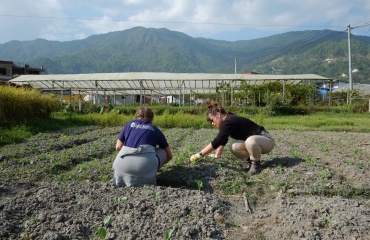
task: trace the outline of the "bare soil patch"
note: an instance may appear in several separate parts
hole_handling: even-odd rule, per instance
[[[139,188],[128,187],[116,188],[110,184],[111,168],[115,155],[114,144],[120,128],[79,127],[48,133],[39,134],[20,144],[8,145],[0,148],[0,239],[99,239],[94,227],[106,228],[107,234],[106,239],[165,239],[166,235],[174,239],[370,239],[370,179],[368,174],[370,167],[370,133],[302,131],[283,130],[269,131],[275,136],[276,146],[272,153],[264,156],[262,173],[255,176],[247,176],[244,162],[233,157],[227,150],[221,159],[206,158],[193,165],[187,161],[191,154],[199,150],[211,140],[217,130],[199,129],[163,129],[176,156],[173,162],[158,174],[159,186]],[[110,221],[104,226],[103,219],[110,216]],[[200,180],[204,186],[198,186],[196,180]]]

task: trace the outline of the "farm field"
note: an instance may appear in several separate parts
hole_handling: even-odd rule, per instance
[[[62,130],[37,134],[18,144],[6,145],[0,148],[0,239],[100,239],[98,232],[105,230],[107,239],[370,239],[370,133],[348,132],[281,130],[270,130],[276,142],[276,148],[262,158],[263,171],[259,175],[247,176],[246,163],[232,156],[228,149],[220,159],[205,158],[194,164],[189,163],[189,157],[210,142],[218,130],[183,128],[162,129],[169,142],[175,158],[158,173],[158,186],[139,188],[114,188],[110,182],[112,175],[111,167],[115,157],[114,145],[121,127],[107,127],[87,126],[66,128]]]

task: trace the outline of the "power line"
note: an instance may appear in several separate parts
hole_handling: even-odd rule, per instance
[[[263,61],[267,61],[267,60],[275,58],[293,50],[298,49],[309,44],[322,39],[327,39],[335,36],[339,34],[343,34],[345,32],[325,32],[323,35],[322,32],[312,31],[309,32],[309,33],[302,35],[297,38],[292,40],[293,41],[288,42],[284,45],[278,47],[258,54],[246,57],[238,57],[238,62],[243,65],[248,64],[253,64],[256,60]]]
[[[267,27],[288,27],[311,28],[319,28],[334,27],[332,26],[321,26],[299,25],[277,24],[261,24],[239,23],[233,23],[211,22],[197,22],[175,21],[164,21],[146,20],[148,21],[142,20],[136,20],[118,19],[114,19],[92,18],[82,18],[66,17],[44,16],[21,15],[0,14],[0,17],[6,17],[25,18],[48,19],[71,20],[95,21],[99,21],[122,22],[131,22],[152,23],[156,23],[179,24],[184,24],[207,25],[214,25],[237,26],[244,26]]]

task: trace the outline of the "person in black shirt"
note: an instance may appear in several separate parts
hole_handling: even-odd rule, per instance
[[[247,118],[235,115],[226,111],[222,106],[214,102],[210,102],[208,105],[208,110],[206,119],[219,129],[219,132],[212,142],[199,152],[191,156],[190,161],[194,162],[216,149],[216,153],[211,157],[220,157],[228,140],[229,136],[235,140],[230,145],[230,150],[232,154],[239,158],[247,161],[250,163],[249,174],[254,174],[258,173],[262,170],[260,162],[261,154],[269,153],[274,147],[274,140],[268,131],[264,127],[259,125]]]

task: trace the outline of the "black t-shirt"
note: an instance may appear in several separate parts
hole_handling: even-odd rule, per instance
[[[265,128],[257,124],[251,120],[247,118],[238,116],[233,114],[228,114],[220,129],[218,134],[215,138],[211,143],[213,148],[216,149],[220,146],[225,146],[228,141],[229,136],[230,137],[236,140],[246,140],[250,136],[255,135],[261,133],[259,132]]]

